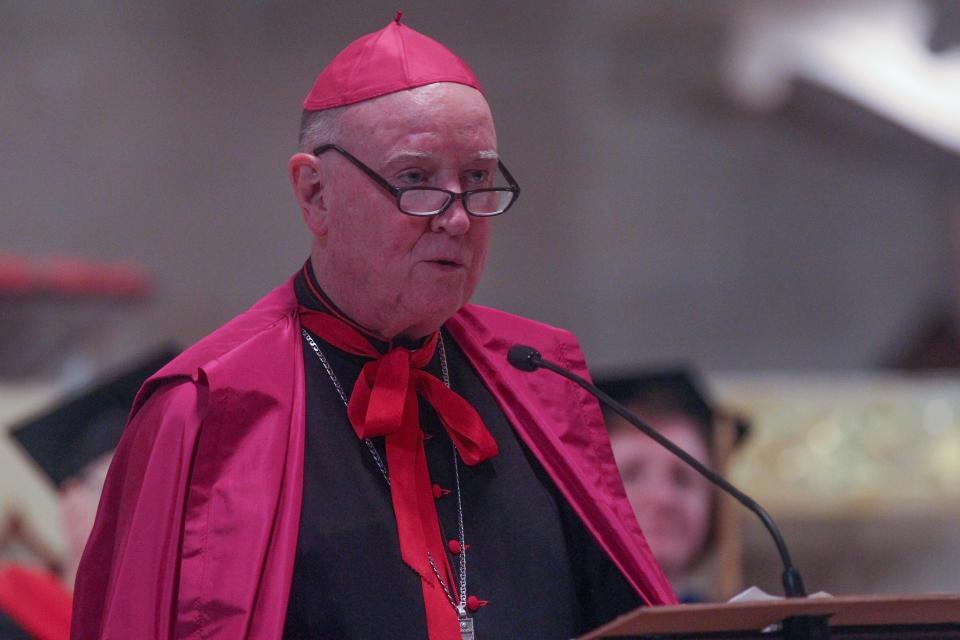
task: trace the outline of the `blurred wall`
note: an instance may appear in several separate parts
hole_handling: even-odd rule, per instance
[[[957,160],[845,101],[802,86],[786,108],[767,119],[739,113],[722,100],[716,78],[732,2],[489,2],[482,6],[404,2],[405,23],[448,44],[472,65],[484,86],[497,119],[502,156],[525,190],[517,207],[499,221],[478,301],[574,329],[597,368],[687,356],[710,369],[844,369],[870,366],[885,357],[929,308],[951,304],[954,289],[947,221],[957,197]],[[0,250],[139,261],[156,273],[156,302],[136,314],[136,329],[105,350],[108,358],[169,337],[188,343],[216,327],[297,269],[310,245],[286,181],[286,160],[295,149],[301,100],[324,64],[354,37],[378,29],[393,17],[394,8],[377,2],[60,2],[0,3]]]

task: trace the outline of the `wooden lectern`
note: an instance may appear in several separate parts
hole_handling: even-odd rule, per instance
[[[824,618],[829,622],[827,635],[815,635],[816,640],[823,638],[930,640],[960,639],[960,594],[942,595],[820,597],[732,603],[684,605],[640,608],[624,615],[583,636],[578,640],[594,640],[604,638],[636,638],[664,640],[721,639],[725,640],[754,639],[776,640],[787,637],[780,625],[787,619]]]

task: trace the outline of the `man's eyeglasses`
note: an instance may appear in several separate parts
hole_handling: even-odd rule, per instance
[[[339,146],[332,144],[325,144],[314,149],[313,155],[318,156],[327,151],[332,150],[336,151],[365,173],[375,182],[395,197],[400,211],[408,215],[425,217],[436,216],[444,213],[454,201],[460,199],[467,214],[478,217],[490,217],[502,214],[510,208],[519,196],[520,187],[502,162],[498,161],[498,168],[508,183],[509,187],[472,189],[460,193],[433,187],[396,187],[368,166]]]

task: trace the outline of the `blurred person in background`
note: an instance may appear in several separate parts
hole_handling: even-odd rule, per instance
[[[467,303],[483,270],[489,233],[519,195],[519,187],[499,157],[492,115],[472,71],[443,45],[401,24],[399,15],[391,24],[350,44],[321,73],[305,102],[299,151],[289,161],[290,182],[312,240],[310,258],[294,276],[250,309],[189,349],[147,382],[136,402],[106,482],[100,511],[78,573],[72,633],[77,640],[97,637],[312,638],[425,638],[447,640],[478,637],[567,639],[640,605],[674,602],[674,595],[650,553],[622,492],[597,401],[563,378],[526,374],[507,365],[506,349],[521,340],[587,374],[578,343],[569,332]]]
[[[164,347],[132,363],[124,369],[76,393],[53,409],[31,418],[11,431],[12,436],[57,489],[62,531],[67,543],[66,555],[58,566],[46,567],[11,563],[0,567],[0,640],[23,638],[56,640],[69,638],[71,592],[80,558],[94,522],[100,495],[113,452],[121,436],[130,406],[144,381],[174,357],[179,351],[169,347]]]
[[[694,573],[710,551],[716,536],[717,516],[717,495],[712,485],[696,471],[616,413],[604,411],[612,446],[628,498],[653,552],[681,600],[688,603],[708,600],[709,596],[694,579]],[[649,371],[597,380],[599,387],[704,465],[715,469],[714,440],[717,413],[689,371],[679,370]],[[739,420],[736,424],[738,442],[745,434],[748,426]]]

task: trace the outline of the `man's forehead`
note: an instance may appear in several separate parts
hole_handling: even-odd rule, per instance
[[[460,146],[459,153],[480,160],[497,159],[495,131],[490,110],[483,96],[474,89],[451,83],[437,83],[432,85],[399,92],[347,107],[343,114],[341,132],[342,141],[356,149],[366,148],[381,158],[397,158],[405,154],[408,159],[424,158],[436,153],[444,143],[456,142]]]
[[[375,119],[374,125],[386,118],[408,118],[412,120],[435,118],[442,115],[449,116],[492,118],[489,106],[482,93],[475,89],[458,84],[446,82],[440,82],[392,93],[346,107],[344,112],[347,119],[358,123]]]

